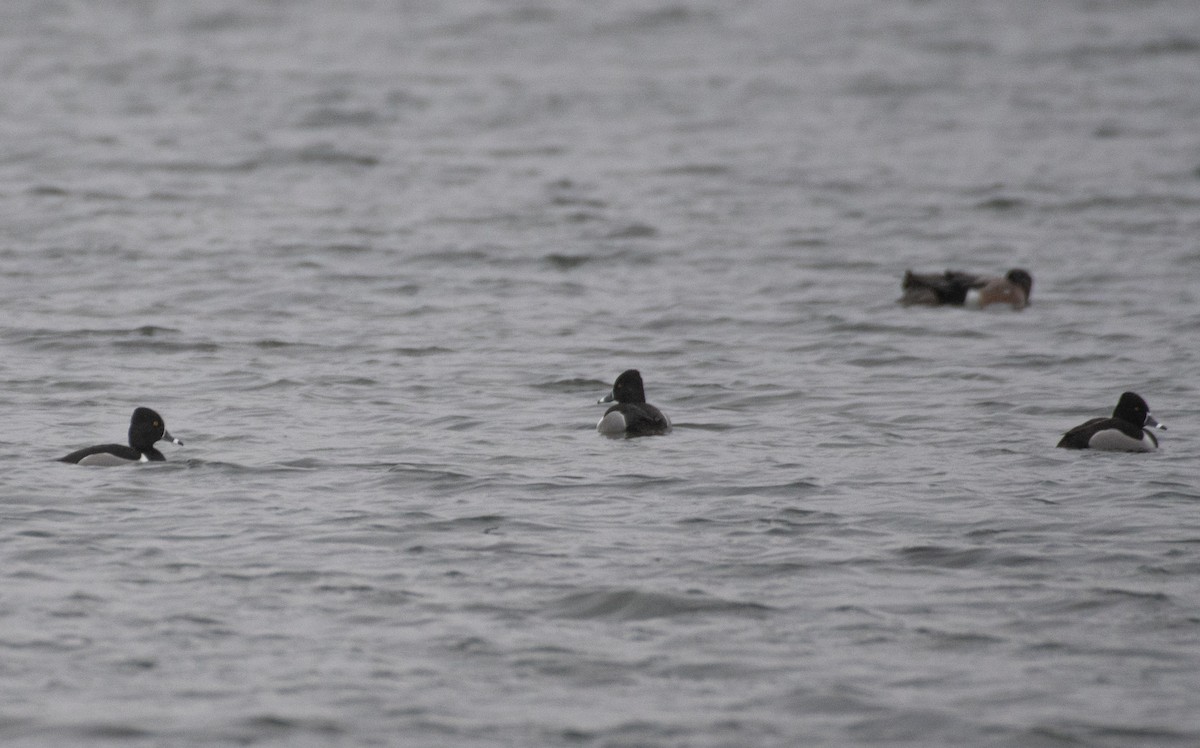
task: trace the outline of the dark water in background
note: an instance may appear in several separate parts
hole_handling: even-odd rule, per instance
[[[1195,469],[1200,312],[1200,7],[1188,0],[607,2],[27,2],[0,8],[0,398],[7,423],[0,441],[0,741],[7,745],[803,745],[1190,746],[1200,743],[1200,490]],[[1021,313],[897,308],[903,269],[1001,271],[1015,265],[1034,271],[1034,305]],[[1110,410],[1123,389],[1139,390],[1170,429],[1156,455],[1073,454],[1052,449],[1064,429]],[[47,462],[82,445],[121,438],[135,404],[155,406],[186,447],[165,446],[168,464],[99,471]],[[595,434],[596,398],[630,365],[642,369],[650,396],[677,424],[669,437],[614,442]]]

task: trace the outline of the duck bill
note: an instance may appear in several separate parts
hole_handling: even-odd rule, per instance
[[[1163,430],[1167,430],[1167,427],[1163,424],[1157,421],[1152,415],[1148,413],[1145,420],[1144,425],[1145,428],[1157,428]]]
[[[599,404],[612,403],[615,399],[615,393],[611,391],[597,402]]]
[[[184,443],[180,440],[172,436],[169,432],[164,429],[162,439],[173,443],[182,447]]]

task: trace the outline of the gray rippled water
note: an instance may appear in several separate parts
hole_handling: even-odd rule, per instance
[[[385,2],[17,2],[0,8],[0,305],[0,397],[8,424],[0,440],[0,741],[5,745],[1135,746],[1200,744],[1200,487],[1195,473],[1200,266],[1200,8],[1188,0],[962,2],[943,0]],[[899,280],[905,268],[999,273],[1017,265],[1034,272],[1033,304],[1024,311],[899,308]],[[1069,453],[1053,447],[1065,429],[1111,410],[1122,390],[1138,390],[1168,427],[1156,454]],[[100,470],[52,462],[77,447],[121,439],[133,406],[154,406],[185,446],[163,445],[167,463]],[[676,426],[669,436],[615,441],[596,434],[597,399],[631,366]]]

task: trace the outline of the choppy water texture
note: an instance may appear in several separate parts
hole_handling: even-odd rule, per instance
[[[768,746],[819,745],[1159,746],[1200,744],[1200,494],[1196,474],[1200,305],[1200,7],[1190,0],[823,0],[679,1],[17,2],[0,8],[0,318],[3,489],[0,507],[0,738],[5,746],[77,745]],[[902,309],[895,304],[903,269],[1001,272],[1016,265],[1034,271],[1033,305],[1024,312]],[[1169,430],[1155,455],[1074,454],[1053,447],[1065,429],[1110,410],[1125,389],[1140,391]],[[167,464],[92,470],[50,461],[82,445],[122,439],[134,405],[155,407],[186,446],[165,445]],[[666,437],[614,441],[595,434],[599,397],[630,366],[677,427]]]

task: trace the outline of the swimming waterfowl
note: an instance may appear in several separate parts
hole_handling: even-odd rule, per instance
[[[984,308],[993,304],[1009,304],[1014,309],[1020,309],[1028,306],[1033,282],[1032,276],[1026,271],[1018,268],[1013,268],[1002,278],[981,279],[986,281],[979,289],[979,307]]]
[[[1029,271],[1014,267],[1003,277],[981,276],[961,271],[948,270],[940,274],[917,274],[907,269],[902,282],[903,295],[899,301],[905,306],[916,305],[938,306],[942,305],[963,306],[967,301],[969,292],[978,290],[978,305],[983,308],[993,304],[1010,304],[1015,310],[1028,306],[1033,280]]]
[[[158,440],[166,440],[182,446],[183,442],[175,438],[166,430],[164,421],[160,415],[150,408],[138,407],[133,411],[128,434],[128,446],[120,444],[104,444],[83,448],[62,457],[59,461],[75,464],[93,466],[109,466],[130,464],[136,462],[165,461],[164,455],[153,446]]]
[[[1158,448],[1158,440],[1149,428],[1166,429],[1151,414],[1145,400],[1134,392],[1124,392],[1110,418],[1093,418],[1065,433],[1056,447],[1071,449],[1092,449],[1112,451],[1129,451],[1142,452],[1153,451]]]
[[[610,393],[598,402],[602,403],[615,402],[605,413],[596,426],[600,433],[611,436],[640,436],[665,434],[671,430],[670,419],[656,407],[647,403],[645,398],[643,382],[639,371],[631,369],[624,372],[618,376]]]

